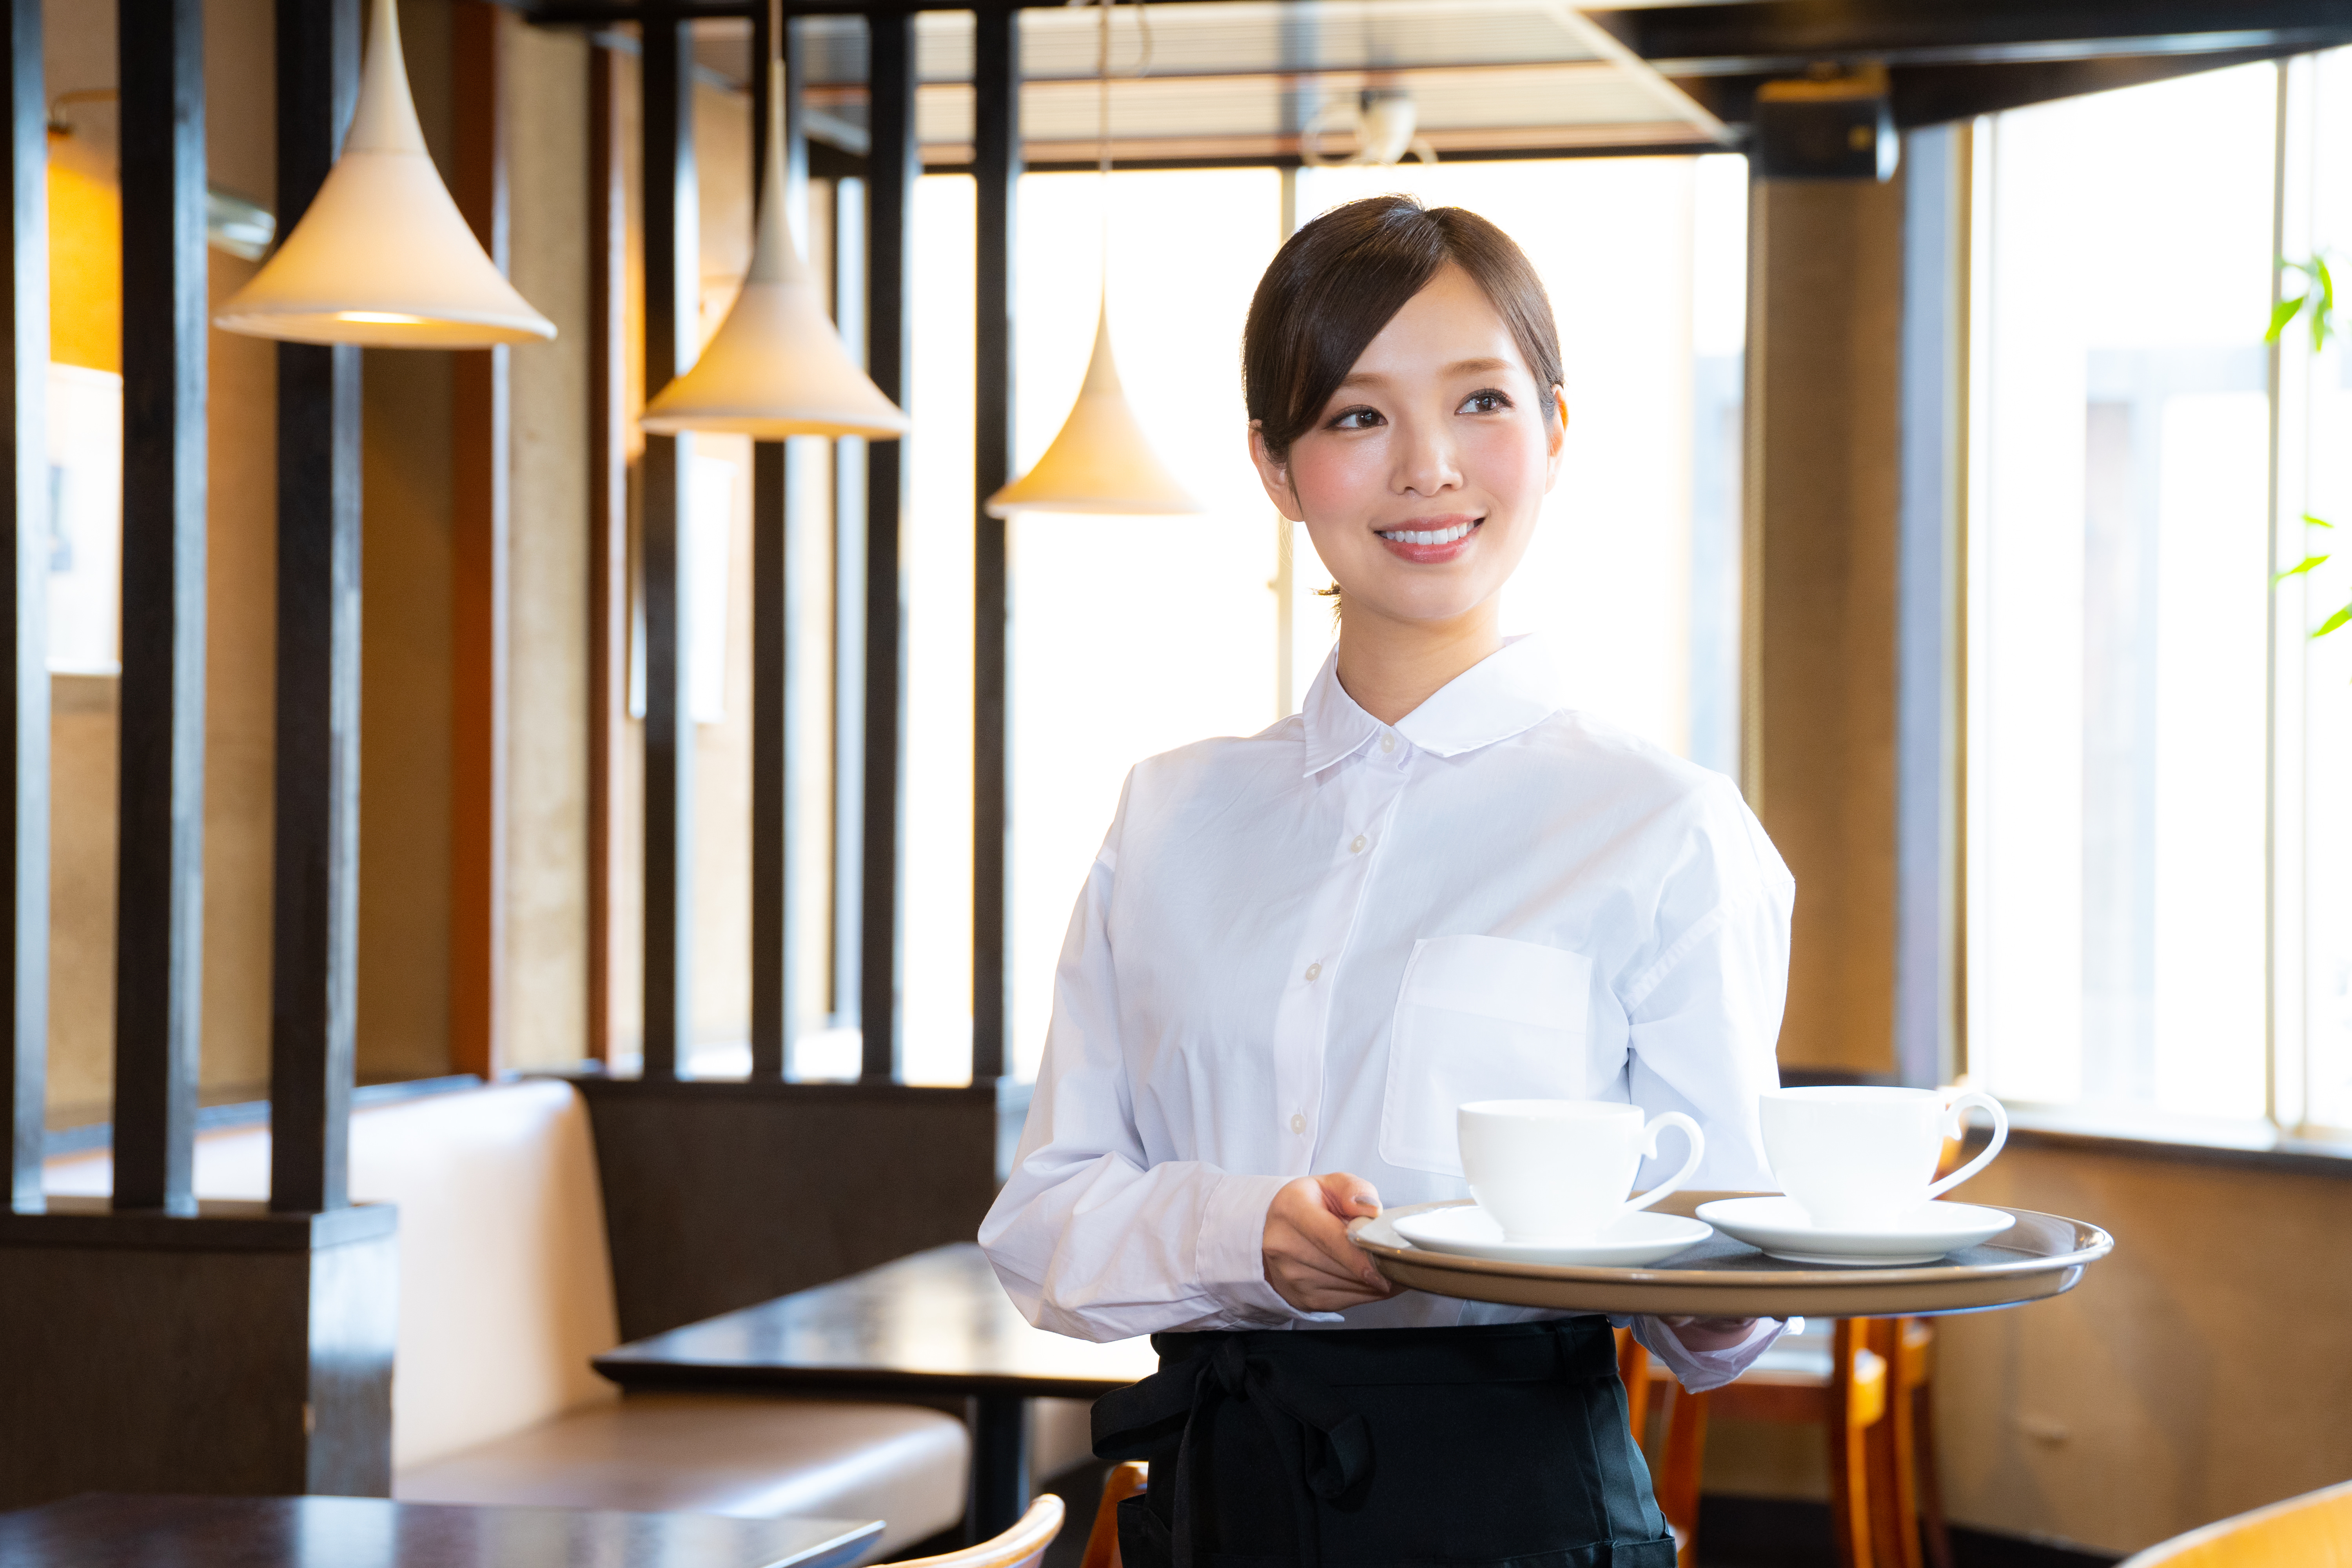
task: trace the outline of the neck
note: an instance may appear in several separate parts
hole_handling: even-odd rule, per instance
[[[1422,705],[1431,695],[1501,647],[1498,596],[1464,615],[1443,622],[1407,622],[1387,619],[1350,605],[1343,607],[1337,660],[1338,679],[1351,699],[1381,722],[1392,725]]]

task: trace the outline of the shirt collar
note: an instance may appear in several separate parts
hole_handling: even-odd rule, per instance
[[[1564,706],[1558,672],[1538,639],[1524,635],[1507,639],[1500,649],[1453,679],[1392,727],[1414,745],[1439,756],[1450,757],[1503,741],[1528,730]],[[1335,647],[1314,681],[1304,701],[1305,774],[1314,775],[1363,749],[1387,728],[1356,703],[1337,679]]]

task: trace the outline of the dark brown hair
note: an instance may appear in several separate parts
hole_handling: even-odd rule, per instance
[[[1330,210],[1299,228],[1280,249],[1255,290],[1245,325],[1243,350],[1245,406],[1276,461],[1285,460],[1289,445],[1311,427],[1365,349],[1402,308],[1449,262],[1458,265],[1478,284],[1506,322],[1538,384],[1546,418],[1556,416],[1554,389],[1563,379],[1559,334],[1545,289],[1528,258],[1513,240],[1491,222],[1462,207],[1425,208],[1410,195],[1362,198]]]

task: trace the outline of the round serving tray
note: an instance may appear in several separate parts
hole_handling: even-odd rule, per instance
[[[1453,1205],[1431,1204],[1388,1210],[1376,1218],[1351,1222],[1351,1235],[1388,1278],[1407,1288],[1460,1299],[1571,1311],[1737,1317],[1937,1315],[2011,1306],[2059,1295],[2075,1285],[2086,1266],[2112,1250],[2112,1237],[2099,1227],[2061,1216],[2012,1208],[2017,1224],[1986,1243],[1962,1249],[1936,1265],[1882,1268],[1832,1268],[1781,1262],[1719,1232],[1673,1258],[1640,1268],[1551,1266],[1481,1259],[1416,1248],[1392,1229],[1393,1218]],[[1657,1205],[1661,1211],[1690,1215],[1700,1203],[1753,1194],[1685,1191]]]

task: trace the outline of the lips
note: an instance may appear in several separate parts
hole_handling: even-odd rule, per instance
[[[1412,563],[1435,564],[1451,561],[1465,553],[1475,539],[1483,519],[1458,517],[1415,520],[1421,526],[1378,531],[1378,535],[1391,553]]]

